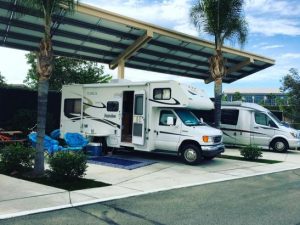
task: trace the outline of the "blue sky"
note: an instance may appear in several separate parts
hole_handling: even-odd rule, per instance
[[[262,71],[249,76],[231,84],[224,84],[223,89],[228,91],[232,88],[247,88],[251,87],[260,88],[279,88],[281,85],[280,80],[288,71],[292,67],[300,70],[300,0],[245,0],[245,13],[249,26],[249,33],[248,40],[243,50],[268,57],[276,60],[276,65]],[[156,0],[152,1],[146,0],[81,0],[81,2],[91,4],[95,6],[140,20],[171,29],[192,35],[208,40],[212,40],[212,38],[204,34],[199,35],[189,20],[189,9],[195,0]],[[27,73],[28,67],[24,56],[26,52],[22,51],[0,48],[1,63],[0,64],[0,72],[5,76],[8,83],[22,83]],[[177,76],[170,76],[162,74],[154,74],[139,70],[125,69],[125,78],[135,81],[139,81],[147,77],[148,80],[167,79],[172,79],[192,83],[207,91],[210,96],[213,96],[213,84],[205,85],[201,80],[181,78]],[[117,70],[112,71],[106,68],[108,73],[112,74],[116,76]],[[239,46],[232,46],[239,49]]]

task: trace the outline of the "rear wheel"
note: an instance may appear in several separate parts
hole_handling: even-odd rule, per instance
[[[286,152],[288,149],[288,144],[286,140],[285,142],[285,140],[281,138],[276,138],[278,139],[273,140],[271,144],[272,149],[277,152]]]
[[[202,156],[200,147],[194,144],[186,144],[188,145],[184,145],[181,152],[181,157],[183,161],[187,164],[191,165],[195,165],[199,163],[202,159]]]

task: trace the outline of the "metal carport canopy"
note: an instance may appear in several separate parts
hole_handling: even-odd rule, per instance
[[[131,68],[187,77],[202,79],[210,83],[209,74],[209,67],[208,58],[214,54],[214,44],[192,36],[170,30],[151,24],[143,22],[84,4],[79,4],[74,14],[66,13],[64,8],[57,14],[53,17],[52,34],[53,46],[55,55],[76,58],[109,64],[110,68],[113,69],[119,66],[119,77],[123,79],[124,66]],[[30,11],[15,5],[16,0],[0,0],[0,40],[1,46],[30,51],[34,51],[38,50],[39,43],[43,35],[43,20],[38,13]],[[227,60],[228,73],[223,82],[230,83],[273,65],[275,61],[269,58],[227,47],[223,47],[224,56]],[[17,13],[21,11],[26,12],[21,16]]]

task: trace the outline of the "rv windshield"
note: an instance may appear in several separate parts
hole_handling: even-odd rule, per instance
[[[279,124],[286,127],[290,127],[291,126],[287,123],[279,120],[272,112],[268,112],[268,115]]]
[[[187,126],[201,126],[206,124],[200,122],[194,114],[188,110],[184,109],[176,109],[175,111],[178,116],[179,116],[183,123]]]

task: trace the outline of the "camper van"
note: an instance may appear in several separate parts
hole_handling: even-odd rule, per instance
[[[190,109],[204,109],[209,110],[213,108],[213,104],[204,92],[200,89],[173,81],[143,82],[132,82],[125,80],[117,80],[107,84],[81,84],[67,85],[63,86],[62,91],[61,124],[61,136],[68,132],[77,132],[81,133],[90,139],[90,141],[100,140],[105,147],[112,148],[129,148],[134,150],[152,152],[171,153],[179,155],[187,164],[196,164],[204,158],[211,159],[224,152],[224,146],[222,142],[222,131],[211,127],[196,118]]]
[[[223,132],[224,145],[248,145],[252,144],[267,149],[272,149],[278,152],[285,152],[289,149],[300,149],[300,132],[290,127],[285,123],[282,122],[266,108],[254,103],[246,103],[238,101],[236,102],[222,102],[221,125],[221,129]]]

